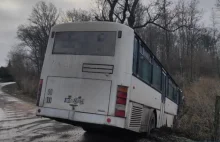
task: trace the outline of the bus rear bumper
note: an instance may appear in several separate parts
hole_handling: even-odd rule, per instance
[[[99,114],[94,114],[82,112],[74,112],[67,110],[62,110],[58,109],[50,108],[39,107],[37,110],[36,114],[37,116],[48,117],[54,119],[61,119],[75,122],[79,122],[95,124],[111,126],[122,128],[125,128],[125,118],[121,118],[112,116],[101,115]],[[107,119],[109,120],[111,121],[107,121]]]

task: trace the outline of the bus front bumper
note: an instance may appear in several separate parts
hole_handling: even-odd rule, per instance
[[[51,108],[38,107],[36,114],[38,116],[47,117],[57,119],[55,118],[61,119],[68,120],[76,122],[81,122],[94,124],[105,125],[117,127],[121,128],[125,128],[125,118],[122,118],[111,116],[102,115],[98,114],[94,114],[82,112],[79,112],[75,111],[75,112],[67,110],[63,110]],[[107,118],[109,120],[110,118],[110,121],[107,122]]]

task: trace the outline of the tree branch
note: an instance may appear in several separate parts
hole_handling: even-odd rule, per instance
[[[108,2],[110,6],[109,15],[108,14],[109,18],[109,21],[114,21],[113,17],[116,4],[118,3],[118,0],[113,0],[112,4],[110,0],[107,0],[107,2]]]
[[[145,23],[145,24],[137,26],[134,27],[134,29],[142,28],[147,26],[148,24],[152,24],[166,31],[170,32],[174,32],[181,28],[185,27],[189,27],[185,25],[183,25],[178,27],[174,29],[168,29],[163,26],[161,26],[161,25],[156,23],[152,21],[149,21]]]
[[[125,0],[124,9],[123,10],[122,17],[123,17],[121,21],[121,23],[124,23],[127,17],[126,14],[127,11],[129,6],[128,4],[128,0]]]

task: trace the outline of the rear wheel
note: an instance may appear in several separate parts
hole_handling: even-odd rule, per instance
[[[152,113],[150,118],[149,121],[148,130],[147,135],[149,136],[152,131],[156,128],[156,117],[154,113]]]
[[[89,132],[93,132],[95,130],[90,127],[82,127],[84,131]]]
[[[101,131],[101,128],[98,128],[90,126],[84,126],[82,127],[84,131],[85,131],[90,133],[95,132],[93,133]]]

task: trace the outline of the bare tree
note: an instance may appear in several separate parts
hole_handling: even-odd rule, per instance
[[[97,3],[98,10],[95,13],[95,19],[99,21],[105,21],[118,22],[120,23],[129,25],[130,27],[135,29],[137,28],[141,28],[151,23],[154,23],[159,17],[159,13],[156,13],[156,10],[154,10],[156,7],[157,3],[155,2],[145,6],[139,1],[141,0],[98,0]]]
[[[105,21],[118,22],[124,24],[126,24],[132,28],[135,29],[146,27],[148,25],[154,25],[163,29],[170,32],[178,30],[181,27],[186,25],[175,25],[171,26],[168,28],[169,27],[165,26],[173,22],[176,16],[174,14],[172,19],[164,25],[159,24],[158,21],[161,16],[163,16],[164,10],[162,6],[161,8],[161,0],[157,0],[153,1],[146,5],[143,5],[141,1],[139,0],[97,0],[97,10],[95,10],[94,15],[95,15],[95,19],[99,21]]]
[[[179,48],[178,52],[179,54],[179,66],[180,70],[179,70],[181,77],[184,77],[184,66],[185,50],[187,45],[186,40],[186,29],[185,27],[181,27],[177,32],[176,34],[178,38],[177,39],[178,44]],[[181,23],[178,25],[187,25],[187,20],[186,22],[187,16],[187,9],[186,2],[183,0],[179,0],[177,5],[176,8],[176,12],[178,13],[177,16],[177,23]]]
[[[48,40],[51,28],[55,25],[59,16],[58,12],[55,6],[51,3],[48,4],[48,5],[44,2],[38,2],[33,9],[29,19],[28,20],[29,23],[26,25],[20,25],[17,32],[17,36],[20,41],[21,41],[22,45],[28,47],[30,50],[32,61],[36,64],[38,71],[38,75],[40,74],[42,65],[43,63],[44,57],[46,50]]]
[[[170,1],[166,0],[158,0],[158,5],[162,12],[160,17],[159,18],[158,25],[160,25],[165,28],[163,29],[169,29],[169,27],[170,27],[172,23],[171,23],[174,17],[171,11],[170,5],[171,7],[172,3]],[[169,61],[170,53],[170,43],[171,43],[170,39],[171,33],[170,33],[166,30],[163,33],[162,41],[161,52],[161,59],[162,63],[168,68],[169,71],[169,63],[170,59]]]
[[[61,15],[62,22],[66,23],[69,22],[73,22],[88,21],[92,21],[93,19],[92,14],[89,12],[85,10],[79,9],[74,9],[66,11],[62,17]]]
[[[200,15],[200,11],[198,9],[198,0],[192,0],[189,5],[189,10],[188,12],[189,16],[188,18],[189,28],[187,28],[188,45],[187,52],[189,55],[190,53],[190,80],[193,81],[194,75],[194,66],[193,62],[194,54],[194,50],[197,44],[199,37],[200,39],[199,33],[201,32],[201,28],[199,27],[198,23],[201,17]]]
[[[220,9],[220,0],[216,0],[216,7],[219,11]]]

